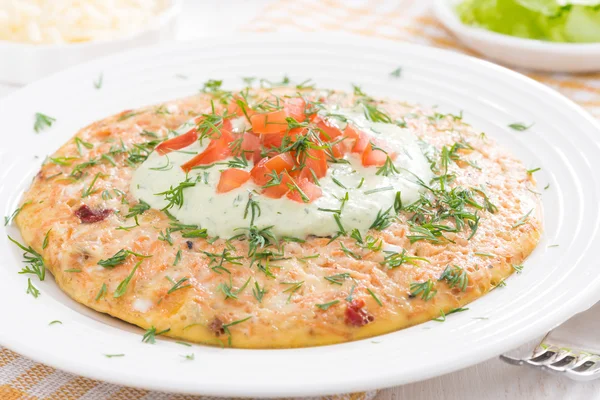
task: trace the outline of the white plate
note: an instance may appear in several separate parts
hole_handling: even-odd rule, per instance
[[[551,72],[591,72],[600,70],[600,43],[561,43],[529,39],[510,36],[463,24],[453,8],[463,0],[434,0],[434,11],[437,17],[444,26],[458,37],[465,45],[489,58],[508,65]]]
[[[229,396],[297,396],[347,392],[402,384],[442,374],[485,360],[537,336],[594,303],[600,296],[600,279],[596,251],[599,239],[600,167],[600,130],[598,124],[582,109],[549,88],[501,67],[447,51],[350,36],[300,35],[249,35],[135,50],[80,66],[35,83],[5,99],[0,105],[3,138],[0,171],[0,210],[9,215],[45,156],[55,150],[85,124],[122,110],[192,94],[209,78],[224,79],[229,87],[240,87],[243,75],[280,79],[284,73],[299,82],[310,77],[324,87],[347,89],[352,81],[371,94],[440,105],[441,110],[465,112],[465,120],[515,151],[530,168],[542,167],[537,176],[545,207],[546,233],[521,274],[508,279],[507,284],[469,305],[469,311],[449,316],[445,323],[431,322],[375,338],[345,344],[313,348],[281,350],[239,350],[196,346],[188,348],[162,338],[154,345],[141,343],[141,330],[78,305],[60,291],[51,278],[37,284],[43,294],[37,299],[25,294],[26,277],[19,274],[21,253],[0,234],[0,297],[1,311],[0,343],[31,358],[77,374],[121,384],[167,391]],[[36,135],[32,129],[34,112],[42,112],[58,119],[53,128]],[[516,122],[535,123],[534,127],[524,132],[511,131],[506,125]],[[97,91],[92,83],[102,71],[105,85]],[[398,66],[403,68],[399,80],[389,75]],[[106,358],[103,354],[126,353],[121,358]],[[186,360],[180,355],[195,353],[195,361]],[[64,324],[48,326],[51,320],[61,320]],[[18,237],[15,227],[5,230]]]

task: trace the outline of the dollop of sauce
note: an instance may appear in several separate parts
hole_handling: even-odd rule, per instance
[[[393,207],[398,195],[404,205],[416,201],[420,195],[421,186],[417,183],[417,177],[428,183],[433,176],[415,135],[409,130],[390,123],[371,122],[355,110],[335,110],[336,114],[341,115],[390,151],[396,154],[393,163],[398,172],[386,175],[377,173],[379,167],[364,167],[356,154],[348,153],[343,157],[347,162],[330,164],[326,176],[318,180],[323,194],[311,203],[301,203],[285,197],[275,199],[260,195],[260,188],[250,180],[240,187],[225,193],[217,193],[216,189],[222,170],[227,169],[223,164],[204,169],[193,169],[187,175],[180,166],[204,150],[208,144],[206,140],[202,144],[198,141],[182,150],[163,155],[154,152],[134,173],[130,188],[133,195],[157,209],[163,209],[169,203],[161,193],[177,186],[186,179],[196,184],[183,190],[183,205],[170,208],[169,212],[184,224],[193,224],[206,229],[210,235],[227,238],[244,232],[251,222],[247,208],[249,196],[260,205],[260,213],[255,214],[254,225],[260,229],[269,227],[275,235],[304,238],[309,235],[322,236],[334,236],[343,228],[347,232],[357,229],[363,233],[371,227],[378,215]],[[233,130],[240,132],[247,128],[242,117],[232,121]],[[189,130],[191,124],[185,124],[177,132],[181,134]],[[252,162],[245,170],[251,171]],[[340,213],[333,212],[342,209]]]

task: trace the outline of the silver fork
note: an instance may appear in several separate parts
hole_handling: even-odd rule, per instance
[[[500,359],[512,365],[527,366],[544,370],[556,374],[568,377],[574,380],[585,381],[600,378],[600,303],[590,309],[573,317],[563,324],[551,331],[536,345],[530,342],[516,349],[501,355]]]

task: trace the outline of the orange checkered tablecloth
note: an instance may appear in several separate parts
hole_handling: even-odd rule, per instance
[[[414,43],[449,49],[476,56],[473,52],[460,45],[441,25],[430,12],[431,0],[279,0],[270,4],[254,19],[242,27],[242,31],[276,32],[295,31],[326,31],[346,32],[374,37]],[[25,400],[50,399],[96,400],[105,399],[126,400],[143,399],[161,400],[212,399],[207,397],[176,395],[119,386],[72,375],[27,359],[7,349],[0,347],[0,400]],[[564,74],[544,74],[519,71],[557,90],[581,105],[594,115],[600,118],[600,73],[576,75]],[[372,400],[377,392],[367,392],[348,395],[328,396],[328,400]]]
[[[397,41],[414,43],[453,50],[474,56],[477,54],[463,46],[437,21],[431,10],[432,0],[280,0],[266,7],[261,14],[243,28],[247,31],[310,32],[318,31],[333,32],[344,32]],[[520,70],[518,71],[557,90],[582,106],[595,116],[600,118],[600,73],[586,74],[556,74],[536,73]]]

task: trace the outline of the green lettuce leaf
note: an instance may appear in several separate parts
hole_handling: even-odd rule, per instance
[[[518,37],[559,42],[600,42],[600,1],[585,5],[561,5],[555,0],[465,0],[457,6],[457,12],[462,22],[468,25],[476,26],[496,32]]]

